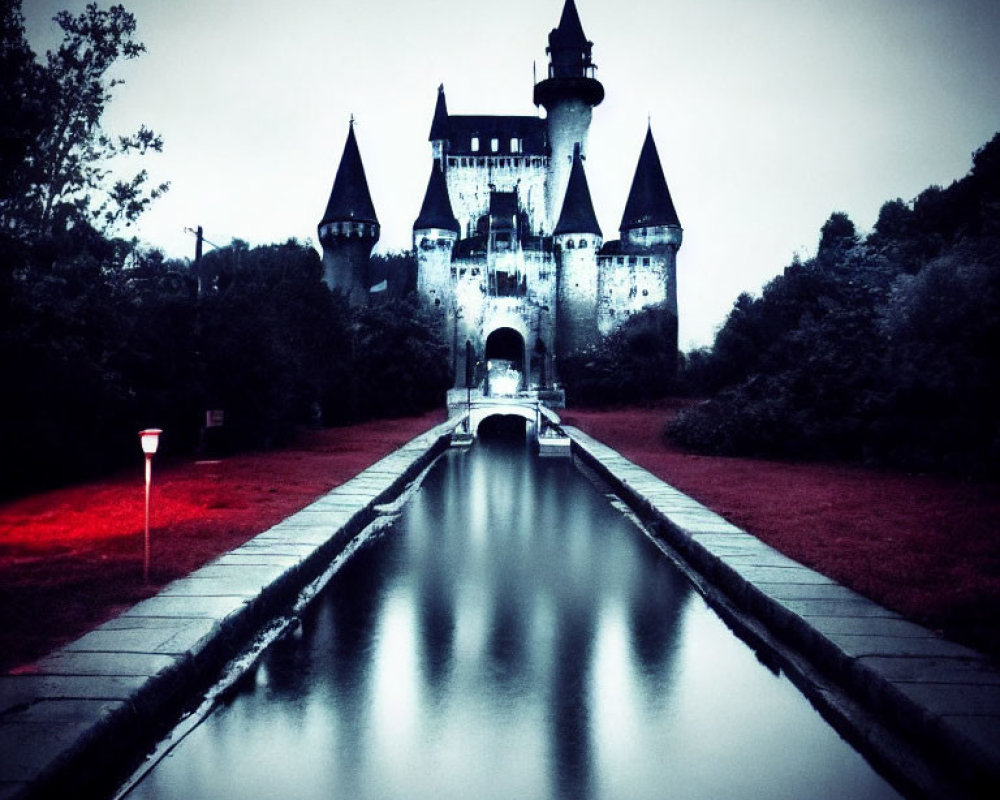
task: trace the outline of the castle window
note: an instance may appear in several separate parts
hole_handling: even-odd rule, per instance
[[[581,239],[578,243],[578,248],[583,249],[587,248],[587,242],[585,239]]]
[[[643,289],[642,292],[642,296],[647,297],[649,294],[648,289]]]
[[[574,249],[574,243],[572,240],[568,240],[566,245],[567,249]]]
[[[622,257],[618,257],[617,260],[617,264],[620,265],[624,265],[624,258]]]
[[[471,139],[471,144],[470,148],[472,152],[478,152],[479,148],[479,140],[478,136],[473,136]]]
[[[521,140],[515,137],[510,140],[510,149],[512,153],[517,153],[521,152]]]
[[[492,138],[490,144],[491,152],[495,153],[499,151],[499,138]]]
[[[637,258],[633,256],[629,258],[629,265],[635,266],[637,262]]]
[[[645,266],[650,266],[650,258],[645,256],[642,260],[642,265]]]
[[[448,166],[453,167],[457,166],[458,162],[458,159],[453,157],[449,157],[451,158],[448,158]]]

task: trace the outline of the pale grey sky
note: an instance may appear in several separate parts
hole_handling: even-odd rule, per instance
[[[833,210],[845,210],[863,231],[870,229],[885,199],[911,199],[929,184],[948,184],[968,171],[971,155],[1000,128],[1000,0],[576,0],[607,97],[594,113],[586,170],[605,239],[615,237],[649,117],[685,237],[678,261],[681,347],[708,344],[740,291],[756,292],[798,254],[813,254],[821,225]],[[165,136],[165,152],[145,160],[154,180],[171,180],[172,188],[142,220],[135,234],[173,256],[193,256],[193,238],[182,229],[202,224],[209,240],[226,245],[234,236],[258,245],[295,237],[316,243],[316,225],[323,212],[352,114],[382,232],[378,251],[407,249],[430,168],[428,133],[438,83],[444,83],[451,113],[532,114],[532,62],[544,75],[547,34],[558,22],[564,0],[283,0],[123,0],[136,15],[148,53],[117,71],[128,83],[118,89],[105,123],[110,132],[125,132],[143,121]],[[87,0],[23,0],[30,39],[42,51],[56,42],[51,16],[61,8],[80,11]]]

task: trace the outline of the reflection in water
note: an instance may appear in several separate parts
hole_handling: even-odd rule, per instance
[[[246,689],[197,729],[134,791],[134,798],[569,798],[894,797],[892,790],[830,730],[788,682],[769,673],[690,590],[687,583],[635,527],[565,460],[539,460],[519,444],[482,441],[469,452],[449,452],[440,460],[392,528],[352,556],[305,619],[300,636],[281,642],[269,652]]]

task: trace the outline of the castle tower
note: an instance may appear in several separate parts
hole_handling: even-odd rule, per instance
[[[436,307],[446,309],[451,306],[451,278],[450,274],[452,250],[459,235],[459,224],[453,213],[443,172],[437,159],[433,163],[421,210],[413,226],[413,243],[418,262],[417,287],[419,295]]]
[[[596,218],[582,160],[580,144],[575,144],[570,173],[560,215],[553,234],[557,260],[556,354],[558,358],[598,342],[598,281],[597,256],[602,244],[602,233]]]
[[[444,85],[440,84],[430,131],[429,139],[432,144],[432,156],[443,170],[444,166],[443,159],[447,148],[448,130],[448,112],[445,98]]]
[[[621,252],[628,256],[629,285],[635,296],[630,311],[635,312],[646,306],[660,304],[671,314],[673,319],[669,333],[672,338],[674,352],[677,344],[677,317],[678,313],[676,255],[682,243],[683,233],[667,184],[650,127],[648,127],[619,229],[621,234]],[[603,285],[610,285],[610,267],[606,271],[602,263],[601,283],[603,296]]]
[[[550,57],[547,78],[534,86],[534,104],[546,108],[549,144],[551,152],[547,185],[546,207],[549,230],[556,224],[572,166],[572,157],[575,143],[580,145],[582,155],[586,157],[586,144],[593,108],[602,102],[605,89],[595,77],[596,68],[591,59],[592,43],[585,37],[574,0],[566,0],[559,25],[549,33],[549,45],[546,50]]]
[[[370,287],[369,266],[371,251],[379,238],[380,227],[371,198],[363,165],[354,132],[352,118],[348,135],[325,212],[318,226],[319,239],[323,247],[324,282],[334,291],[343,292],[352,306],[365,305]]]

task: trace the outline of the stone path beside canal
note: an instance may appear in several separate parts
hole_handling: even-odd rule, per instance
[[[331,559],[448,444],[448,422],[419,437],[287,519],[37,663],[31,671],[0,678],[0,798],[80,796],[122,768],[121,758],[128,745],[149,746],[192,694],[205,690],[224,662],[245,647],[268,620],[289,610],[301,590],[320,576]],[[772,666],[784,670],[847,737],[873,750],[875,759],[936,796],[962,796],[926,766],[936,760],[948,767],[970,796],[1000,784],[1000,676],[981,654],[942,639],[786,557],[580,431],[570,428],[576,454],[609,483],[653,532],[687,559],[686,571],[712,605]]]

